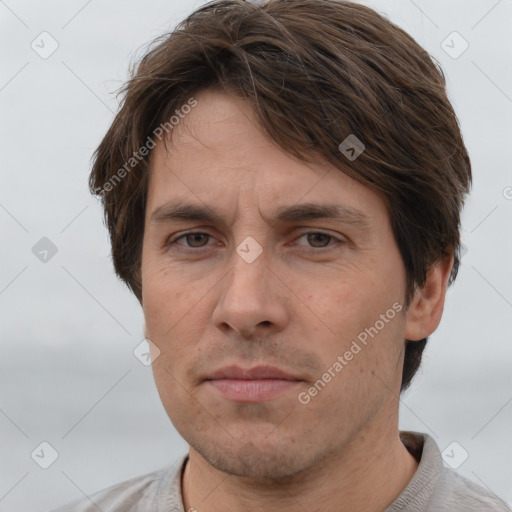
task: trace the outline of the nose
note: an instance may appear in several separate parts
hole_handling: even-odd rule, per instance
[[[243,338],[248,338],[266,335],[282,331],[286,326],[289,320],[287,288],[281,281],[278,275],[271,267],[265,251],[255,260],[248,263],[235,250],[230,261],[231,269],[221,283],[218,301],[213,312],[213,321],[215,326],[226,333],[234,333]]]

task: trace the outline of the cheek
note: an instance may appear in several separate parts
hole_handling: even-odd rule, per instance
[[[340,344],[355,336],[369,324],[375,322],[381,309],[377,299],[372,290],[373,286],[371,282],[364,281],[360,275],[358,279],[345,279],[313,280],[303,287],[304,304],[299,305],[305,315],[300,315],[316,332],[331,344],[341,348]]]
[[[144,314],[148,331],[154,336],[165,328],[170,329],[174,323],[197,303],[198,285],[184,279],[182,272],[173,271],[156,258],[149,257],[143,260],[142,269],[142,298]]]
[[[163,386],[172,385],[173,380],[171,375],[179,379],[179,375],[189,366],[190,362],[200,356],[197,352],[199,341],[202,339],[209,315],[207,313],[208,304],[204,291],[209,289],[200,280],[192,281],[183,277],[183,273],[171,272],[167,269],[159,269],[155,271],[143,273],[143,309],[147,336],[159,349],[159,355],[153,365],[155,380]]]
[[[302,319],[305,331],[315,340],[316,350],[323,362],[322,372],[330,372],[336,375],[329,386],[331,391],[337,390],[333,395],[340,396],[357,383],[362,394],[374,387],[383,387],[381,379],[387,383],[396,369],[396,364],[403,341],[403,314],[395,309],[400,307],[400,290],[394,290],[381,281],[377,282],[370,280],[347,281],[328,286],[320,287],[313,292],[310,287],[306,302],[310,309]],[[343,357],[341,364],[337,356]]]

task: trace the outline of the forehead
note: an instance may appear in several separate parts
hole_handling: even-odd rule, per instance
[[[309,164],[297,159],[268,139],[261,129],[249,104],[243,100],[218,91],[206,90],[195,95],[197,104],[180,122],[173,130],[167,149],[160,141],[153,150],[151,158],[147,216],[168,202],[182,202],[209,205],[215,203],[223,211],[249,209],[255,206],[262,212],[275,212],[277,207],[302,203],[325,203],[363,212],[370,218],[388,215],[384,203],[373,191],[345,175],[342,171],[319,159],[318,163]]]

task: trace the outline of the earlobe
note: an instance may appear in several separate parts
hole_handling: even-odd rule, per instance
[[[453,252],[445,256],[436,263],[428,272],[426,281],[422,288],[417,288],[406,315],[405,338],[412,341],[417,341],[425,338],[431,335],[437,328],[441,320],[448,281],[454,261]]]

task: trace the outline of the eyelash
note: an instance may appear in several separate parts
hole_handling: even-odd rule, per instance
[[[186,237],[192,235],[205,235],[211,238],[213,238],[209,233],[197,231],[198,232],[192,232],[187,232],[173,239],[169,239],[165,244],[165,247],[170,249],[173,246],[177,245],[178,240],[185,239],[186,241]],[[346,242],[345,241],[326,233],[319,231],[310,231],[301,234],[297,239],[299,239],[305,236],[318,234],[329,237],[331,239],[342,244]],[[307,252],[313,252],[317,253],[326,251],[330,248],[336,244],[329,244],[328,246],[316,248],[312,247],[304,247],[301,249]],[[188,250],[195,252],[200,252],[203,250],[208,248],[208,246],[205,246],[197,248],[185,247],[181,246],[183,249]]]

